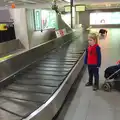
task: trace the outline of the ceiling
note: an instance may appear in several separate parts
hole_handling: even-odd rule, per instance
[[[14,2],[15,3],[17,7],[33,7],[38,8],[36,7],[43,8],[51,8],[52,2],[54,0],[0,0],[0,6],[3,6],[1,7],[5,6],[9,6]],[[74,4],[96,4],[94,3],[99,4],[97,3],[102,4],[100,3],[108,4],[114,1],[115,2],[120,2],[120,0],[74,0]],[[68,5],[70,3],[63,1],[65,0],[57,0],[57,4],[60,6]]]
[[[15,3],[17,7],[18,6],[22,6],[20,7],[24,6],[22,7],[27,6],[34,6],[38,7],[36,6],[42,7],[46,7],[44,6],[48,7],[52,5],[52,0],[0,0],[0,6],[9,6],[13,3]],[[58,5],[59,4],[63,4],[68,3],[63,1],[64,0],[57,0]]]

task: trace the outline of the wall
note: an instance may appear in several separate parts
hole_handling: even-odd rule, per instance
[[[86,11],[84,12],[79,12],[79,24],[82,24],[84,28],[90,27],[89,26],[90,16],[89,18],[90,11]]]
[[[26,14],[26,9],[24,8],[17,8],[15,9],[10,9],[10,13],[11,13],[13,20],[14,18],[14,22],[15,30],[16,38],[20,40],[23,45],[26,49],[29,49],[29,43],[27,31],[27,27]]]
[[[59,29],[63,29],[66,28],[67,33],[71,32],[71,28],[67,25],[60,15],[58,15],[57,18],[58,23],[58,27]]]
[[[0,9],[0,14],[1,18],[0,16],[0,22],[11,22],[10,14],[9,9],[5,8],[7,9]]]

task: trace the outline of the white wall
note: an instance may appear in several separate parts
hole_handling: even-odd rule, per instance
[[[15,30],[16,38],[20,40],[23,45],[26,49],[29,49],[29,43],[27,29],[27,24],[26,13],[26,9],[24,8],[17,8],[15,9],[10,9],[10,13],[11,13],[13,20],[14,18],[14,22]]]

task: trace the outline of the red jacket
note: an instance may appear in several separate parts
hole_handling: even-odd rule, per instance
[[[100,47],[96,44],[93,46],[89,46],[86,51],[85,62],[85,64],[92,65],[96,65],[96,66],[100,67],[101,63],[101,54]]]

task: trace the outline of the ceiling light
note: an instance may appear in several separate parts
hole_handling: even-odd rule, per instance
[[[12,1],[8,1],[8,3],[15,3]]]
[[[62,1],[69,2],[70,4],[70,0],[64,0]]]

